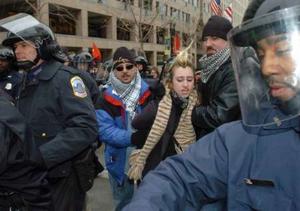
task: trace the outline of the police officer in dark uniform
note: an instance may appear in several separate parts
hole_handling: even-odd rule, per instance
[[[73,65],[70,65],[80,71],[78,73],[83,80],[86,85],[88,90],[89,90],[95,109],[96,108],[98,101],[99,103],[100,95],[99,89],[96,82],[96,81],[91,75],[88,71],[93,60],[92,56],[87,52],[82,52],[76,55],[75,55],[71,63]]]
[[[21,77],[19,73],[15,70],[17,69],[14,65],[14,61],[15,59],[13,51],[9,48],[5,47],[1,47],[0,50],[0,88],[7,92],[13,98],[16,96],[18,87],[21,81]]]
[[[0,89],[0,147],[1,151],[0,160],[0,211],[16,210],[23,211],[27,210],[36,211],[45,211],[49,210],[50,200],[50,191],[46,177],[46,169],[41,166],[41,156],[33,140],[32,134],[25,123],[25,119],[15,107],[7,98],[7,93]]]
[[[147,78],[151,77],[149,73],[148,72],[148,61],[145,57],[141,56],[137,56],[135,59],[135,61],[137,65],[139,71],[142,78]]]
[[[83,202],[82,202],[85,189],[82,184],[83,180],[75,165],[77,156],[88,148],[97,139],[97,126],[94,108],[83,80],[78,75],[78,71],[66,66],[55,60],[59,47],[52,32],[49,27],[41,23],[31,16],[23,13],[0,20],[0,26],[9,31],[2,44],[13,48],[16,58],[18,67],[27,73],[25,80],[17,98],[17,105],[29,124],[31,126],[45,165],[49,171],[48,178],[51,187],[53,210],[58,211],[73,211],[82,210]]]
[[[79,70],[84,71],[90,72],[89,71],[92,65],[93,59],[92,55],[88,52],[87,52],[84,51],[79,53],[74,56],[72,62],[73,66]]]

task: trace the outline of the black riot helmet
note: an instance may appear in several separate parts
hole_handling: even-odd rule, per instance
[[[236,77],[243,122],[246,126],[259,127],[266,126],[271,127],[278,126],[289,120],[299,117],[300,111],[300,64],[299,60],[300,46],[300,0],[253,0],[249,5],[245,13],[242,24],[231,30],[228,34],[228,38],[231,49],[231,56]]]
[[[15,69],[14,64],[15,66],[15,57],[13,51],[9,48],[5,47],[1,46],[3,47],[0,47],[0,60],[5,61],[4,63],[2,62],[1,61],[0,70],[0,75],[2,76],[6,74],[13,69]]]
[[[137,56],[135,59],[136,64],[138,64],[142,65],[142,69],[139,71],[143,71],[142,72],[147,70],[148,62],[148,60],[143,56]]]
[[[7,62],[12,62],[14,59],[15,58],[14,55],[13,51],[9,48],[5,47],[1,47],[3,48],[0,48],[0,59],[5,60],[9,61]]]
[[[295,17],[296,14],[292,13],[287,14],[287,9],[293,7],[300,6],[300,0],[284,0],[286,1],[278,0],[253,0],[249,5],[246,10],[243,19],[243,23],[239,26],[234,29],[229,35],[235,43],[241,46],[254,45],[259,40],[271,34],[278,34],[283,33],[290,29],[290,25],[287,23],[294,24],[294,18],[298,17],[298,15]],[[286,12],[286,17],[283,18],[280,14],[282,14]],[[272,13],[274,15],[268,15]]]
[[[138,56],[135,58],[135,62],[138,64],[141,64],[145,66],[145,68],[148,64],[148,62],[146,58],[142,56]]]
[[[93,61],[93,59],[92,55],[88,52],[82,52],[74,56],[73,61],[75,63],[89,63]]]
[[[91,54],[88,52],[81,52],[74,56],[72,62],[75,68],[76,68],[83,71],[88,71],[91,67],[93,62],[93,58]]]
[[[17,61],[17,65],[22,69],[29,69],[37,63],[41,59],[45,60],[49,60],[56,57],[56,53],[60,53],[61,50],[57,42],[56,42],[54,34],[50,28],[44,24],[40,22],[30,15],[23,13],[22,13],[0,20],[0,26],[8,31],[6,38],[3,40],[2,45],[14,48],[14,44],[20,41],[24,41],[36,48],[38,56],[34,61]]]
[[[142,78],[147,78],[151,75],[148,72],[148,60],[143,56],[136,56],[138,57],[134,57],[136,58],[134,59],[137,65],[139,71]]]

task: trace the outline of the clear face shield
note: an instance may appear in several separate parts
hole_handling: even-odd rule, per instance
[[[31,37],[39,37],[37,36],[48,38],[55,40],[54,35],[50,29],[45,25],[41,23],[36,19],[30,15],[23,13],[19,13],[19,14],[5,18],[0,20],[0,27],[8,32],[7,38],[4,39],[3,44],[6,45],[10,46],[17,41],[24,41],[30,45],[35,48],[40,48],[38,47],[42,45],[43,40],[35,39],[30,40]]]
[[[228,35],[228,40],[230,41],[232,60],[236,76],[241,110],[244,124],[248,126],[262,126],[279,125],[283,122],[299,116],[300,110],[300,7],[295,7],[270,13],[264,16],[246,22],[230,31]]]

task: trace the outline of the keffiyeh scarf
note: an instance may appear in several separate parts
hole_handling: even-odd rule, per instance
[[[111,72],[110,79],[110,83],[112,86],[113,90],[115,90],[126,106],[126,111],[128,111],[132,120],[133,116],[134,117],[135,112],[135,108],[140,94],[141,88],[141,77],[139,73],[138,71],[136,75],[136,76],[132,81],[131,83],[127,84],[123,83],[118,79],[115,76],[113,72]]]
[[[230,56],[230,52],[229,48],[226,48],[221,50],[215,54],[208,57],[206,55],[199,59],[200,67],[201,81],[206,84],[209,79],[219,68]]]

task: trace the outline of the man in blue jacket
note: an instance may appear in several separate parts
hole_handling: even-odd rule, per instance
[[[300,0],[255,0],[250,3],[246,11],[243,24],[230,32],[228,36],[231,44],[233,62],[237,78],[241,108],[243,120],[225,124],[201,139],[180,156],[175,156],[165,161],[155,170],[147,175],[141,184],[132,201],[124,210],[129,211],[141,210],[162,211],[188,210],[185,205],[191,204],[195,207],[202,207],[212,201],[226,201],[223,210],[262,210],[266,211],[283,210],[300,210],[300,188],[299,179],[300,175],[299,162],[300,155],[299,92],[300,88],[299,73],[300,15]]]
[[[134,54],[125,47],[120,47],[115,52],[113,56],[113,65],[108,86],[103,92],[103,98],[101,99],[96,111],[99,128],[99,135],[100,139],[105,145],[105,161],[108,172],[116,208],[116,210],[120,210],[131,200],[133,193],[133,184],[129,184],[126,174],[128,162],[128,157],[130,154],[131,137],[132,133],[131,122],[136,113],[140,113],[148,101],[150,96],[150,92],[149,87],[146,82],[142,79],[138,71],[135,61]]]

